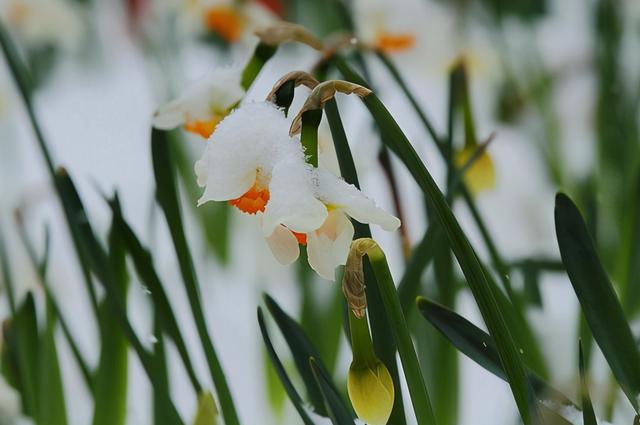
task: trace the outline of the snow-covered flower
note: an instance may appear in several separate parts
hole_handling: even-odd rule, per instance
[[[81,42],[84,29],[81,10],[71,2],[64,0],[7,0],[2,2],[1,12],[3,20],[10,26],[25,45],[32,48],[40,48],[53,46],[67,50],[75,50]]]
[[[243,104],[221,122],[209,140],[204,156],[195,166],[199,186],[206,188],[198,204],[210,201],[227,201],[245,213],[260,215],[264,235],[276,259],[283,264],[290,264],[299,257],[299,244],[307,244],[310,265],[323,277],[333,280],[335,266],[345,263],[354,230],[348,216],[361,222],[378,224],[387,230],[395,230],[399,225],[399,220],[380,209],[360,191],[327,171],[316,169],[307,164],[299,139],[288,135],[289,122],[277,107],[267,102]]]
[[[213,132],[218,124],[240,101],[246,93],[240,82],[240,71],[232,67],[219,68],[197,81],[180,96],[159,108],[154,114],[153,123],[154,127],[167,130],[183,125],[185,130],[208,138]]]

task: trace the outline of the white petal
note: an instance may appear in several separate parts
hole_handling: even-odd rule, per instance
[[[317,170],[317,178],[316,195],[325,203],[342,209],[350,216],[362,223],[376,224],[388,231],[395,231],[400,225],[400,220],[394,216],[377,207],[373,201],[367,197],[354,186],[347,183],[343,180],[328,172],[323,170]]]
[[[153,120],[152,123],[154,127],[163,130],[169,130],[177,127],[183,124],[187,118],[187,109],[188,103],[183,99],[176,99],[164,105],[154,112]]]
[[[245,92],[240,83],[240,71],[230,67],[217,69],[194,83],[179,97],[162,106],[154,113],[153,122],[154,127],[167,130],[181,125],[190,120],[210,120],[216,115],[223,115],[243,98]]]
[[[284,265],[288,265],[296,261],[299,256],[300,250],[298,241],[291,231],[283,226],[277,226],[271,235],[266,238],[266,240],[272,253],[278,262]]]
[[[348,217],[341,211],[333,210],[329,215],[326,221],[318,230],[307,235],[307,251],[309,264],[319,275],[331,281],[335,280],[335,268],[340,265],[345,265],[354,233],[354,229],[352,224]]]
[[[323,203],[315,198],[311,185],[311,170],[302,159],[279,162],[273,170],[269,186],[270,198],[264,213],[263,229],[264,235],[270,235],[278,225],[282,224],[294,231],[301,233],[308,233],[320,227],[327,217],[327,209]]]
[[[195,166],[199,184],[206,187],[200,203],[211,200],[220,201],[235,199],[243,194],[255,183],[258,177],[266,187],[275,162],[281,158],[295,159],[304,163],[301,147],[288,136],[288,123],[282,112],[269,103],[261,102],[242,105],[222,121],[210,138],[203,157]]]
[[[208,201],[225,201],[235,199],[247,192],[255,183],[257,175],[257,161],[249,154],[243,158],[235,157],[226,154],[224,147],[214,143],[208,145],[202,158],[196,162],[195,169],[199,186],[205,186],[204,193],[197,203],[200,205]]]

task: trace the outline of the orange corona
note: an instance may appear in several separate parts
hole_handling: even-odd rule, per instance
[[[209,120],[199,120],[189,121],[184,124],[184,129],[189,132],[200,135],[205,138],[209,138],[214,131],[217,125],[220,121],[220,117],[215,117]]]
[[[307,242],[307,235],[304,233],[300,233],[290,230],[292,234],[296,237],[297,240],[300,245],[306,246]]]
[[[243,23],[242,18],[236,10],[232,7],[221,6],[208,9],[204,14],[204,21],[207,28],[211,31],[217,34],[228,43],[239,41],[243,28]]]
[[[263,212],[269,200],[270,195],[268,189],[261,187],[256,183],[244,194],[239,198],[229,201],[229,203],[245,213],[251,214],[255,214],[258,212]]]
[[[388,53],[398,52],[406,50],[412,47],[415,43],[415,36],[408,33],[392,33],[382,32],[377,36],[376,43],[376,48],[385,52]]]

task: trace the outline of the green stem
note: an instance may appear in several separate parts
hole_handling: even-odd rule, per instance
[[[447,233],[451,248],[456,256],[488,328],[495,339],[518,408],[525,425],[539,421],[539,414],[534,404],[533,391],[527,377],[523,363],[504,316],[500,309],[483,267],[436,183],[407,138],[384,105],[374,93],[361,99],[380,128],[384,140],[404,164],[429,201],[440,224]],[[349,66],[341,57],[337,56],[332,59],[339,70],[349,81],[366,86],[366,82],[356,73]]]
[[[386,366],[392,378],[395,388],[400,388],[400,382],[396,357],[396,347],[391,332],[389,320],[384,314],[380,294],[376,285],[370,283],[376,279],[372,275],[370,266],[365,258],[364,265],[364,270],[367,300],[374,350],[378,357]],[[335,99],[331,99],[325,105],[325,111],[330,128],[339,163],[341,174],[345,181],[360,188],[356,169]],[[398,425],[406,423],[402,395],[399,390],[395,396],[393,409],[389,422]],[[355,230],[355,238],[372,237],[369,225],[352,220]]]
[[[204,350],[211,377],[215,386],[223,416],[227,425],[239,425],[239,418],[222,368],[208,330],[200,296],[199,287],[192,256],[183,230],[184,226],[181,215],[177,189],[174,175],[175,171],[169,155],[169,146],[166,132],[154,129],[152,135],[152,150],[154,173],[157,186],[156,198],[165,216],[170,232],[183,280],[193,318]]]
[[[277,47],[268,45],[261,42],[257,46],[253,55],[243,70],[241,78],[241,86],[247,91],[259,73],[268,60],[274,55],[277,50]]]
[[[306,156],[306,161],[316,169],[318,166],[318,127],[321,121],[323,112],[321,108],[316,110],[310,110],[303,113],[302,116],[301,142]]]
[[[383,251],[376,245],[367,252],[367,253],[382,300],[383,307],[387,317],[391,324],[391,331],[398,347],[398,351],[417,420],[418,424],[435,424],[435,419],[428,393],[418,360],[398,297],[394,283]]]
[[[350,335],[353,357],[353,363],[360,365],[375,365],[377,358],[374,351],[366,315],[362,318],[357,318],[349,308],[349,319]]]
[[[51,293],[43,268],[39,267],[36,253],[34,248],[26,233],[27,232],[21,222],[18,226],[18,233],[24,245],[33,268],[36,272],[44,290],[45,295],[48,307],[50,307],[55,318],[60,324],[66,339],[72,351],[72,353],[79,367],[86,385],[90,392],[94,390],[92,373],[90,371],[88,364],[81,354],[78,346],[71,333],[66,321],[62,315],[55,299]],[[10,298],[14,297],[11,294]],[[12,285],[8,285],[10,288]]]

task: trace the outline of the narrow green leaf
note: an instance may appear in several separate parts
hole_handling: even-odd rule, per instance
[[[4,288],[7,292],[7,297],[9,302],[9,306],[12,316],[16,314],[16,304],[14,286],[10,269],[4,238],[0,230],[0,268],[2,273],[2,277]]]
[[[169,387],[166,359],[166,354],[164,340],[163,328],[160,317],[157,311],[154,311],[154,334],[158,340],[153,347],[152,364],[153,372],[156,382],[153,387],[153,425],[176,425],[175,421],[169,424],[167,422],[172,415],[168,411],[167,395],[163,389]]]
[[[101,306],[101,343],[100,360],[95,380],[94,398],[95,402],[93,425],[123,425],[126,421],[128,366],[128,346],[126,337],[118,323],[104,318],[110,312],[105,300]],[[126,270],[124,242],[114,220],[109,236],[109,257],[114,278],[115,286],[125,303],[127,302],[128,278]]]
[[[303,401],[296,390],[288,376],[274,348],[269,336],[264,320],[262,309],[259,307],[257,312],[259,327],[269,356],[277,374],[286,392],[305,425],[315,425],[309,417],[303,405]]]
[[[91,279],[86,260],[78,240],[77,230],[73,224],[74,223],[69,215],[69,211],[63,197],[60,189],[57,184],[57,178],[53,161],[43,134],[34,111],[31,98],[33,87],[33,82],[30,76],[27,68],[20,58],[14,45],[3,23],[0,21],[0,45],[10,70],[17,85],[22,98],[41,153],[45,161],[46,166],[62,205],[66,220],[70,231],[71,237],[80,265],[86,287],[89,294],[94,314],[98,317],[98,308],[97,297]]]
[[[496,342],[499,354],[521,416],[526,425],[539,422],[537,410],[530,411],[530,403],[533,397],[518,350],[486,277],[482,266],[441,192],[429,172],[400,128],[389,112],[375,94],[370,94],[362,99],[380,129],[382,139],[404,164],[429,201],[437,218],[447,234],[451,248],[456,256],[483,317]],[[346,79],[361,85],[368,85],[340,58],[333,59],[337,67]]]
[[[242,87],[247,91],[264,66],[277,51],[277,47],[271,46],[264,43],[260,42],[256,47],[252,56],[242,72],[241,83]]]
[[[18,387],[22,397],[23,411],[33,418],[38,418],[38,412],[38,356],[40,343],[38,335],[38,328],[35,305],[33,294],[29,292],[17,311],[9,325],[4,327],[5,340],[12,353],[11,355],[16,372]]]
[[[437,245],[439,229],[435,226],[429,226],[422,239],[413,250],[410,257],[401,280],[398,285],[398,297],[403,311],[408,320],[414,308],[414,302],[419,292],[421,279],[422,275],[433,258]]]
[[[422,297],[418,297],[417,303],[420,313],[453,344],[457,349],[479,365],[502,380],[507,381],[507,377],[499,357],[494,339],[490,335],[483,331],[461,316],[447,308]],[[565,405],[575,406],[569,399],[544,381],[532,374],[528,374],[529,379],[538,399],[543,400],[555,400]]]
[[[81,372],[88,390],[93,393],[93,378],[92,373],[77,344],[65,319],[62,315],[54,296],[51,291],[46,276],[46,265],[48,254],[48,248],[49,242],[45,240],[45,248],[43,260],[38,260],[35,250],[27,235],[23,221],[18,220],[18,232],[27,252],[33,268],[37,273],[44,289],[46,300],[55,319],[60,325],[74,357]],[[45,230],[45,234],[47,235],[49,231]],[[45,239],[49,238],[45,236]]]
[[[38,402],[37,423],[44,425],[67,425],[67,418],[64,391],[58,358],[55,336],[55,326],[56,322],[53,310],[48,300],[46,301],[46,322],[44,330],[40,336],[39,350],[37,355],[39,359],[38,380]]]
[[[224,372],[221,366],[212,340],[208,331],[199,291],[199,286],[191,253],[184,232],[175,177],[174,167],[171,161],[167,133],[153,128],[151,138],[151,148],[156,189],[156,198],[165,216],[170,232],[180,268],[196,328],[205,352],[205,354],[211,377],[217,392],[223,417],[227,425],[239,425],[239,419],[231,395]]]
[[[569,197],[561,193],[556,196],[555,216],[557,236],[562,259],[570,279],[594,338],[602,351],[614,375],[634,408],[638,411],[638,396],[640,392],[640,357],[631,331],[613,287],[601,263],[581,214]]]
[[[399,389],[400,383],[396,357],[397,346],[391,332],[389,321],[384,314],[381,298],[370,267],[369,262],[366,258],[364,262],[365,281],[368,309],[375,352],[388,369],[395,387]],[[325,105],[325,112],[330,128],[334,145],[337,155],[341,174],[345,181],[360,188],[357,174],[353,158],[335,99],[331,99]],[[394,407],[390,419],[390,423],[401,425],[406,424],[402,394],[396,391],[394,402]],[[352,220],[355,231],[355,238],[372,237],[369,225]]]
[[[197,377],[190,358],[187,347],[167,295],[154,267],[150,252],[143,247],[133,231],[123,217],[117,202],[111,203],[114,220],[114,226],[133,261],[134,266],[139,277],[149,291],[153,301],[154,309],[162,331],[166,333],[174,342],[196,394],[201,392],[202,386]]]
[[[342,400],[333,390],[334,386],[323,369],[312,356],[309,360],[309,366],[323,399],[325,406],[333,425],[353,425],[354,423],[353,416]]]
[[[316,384],[309,362],[310,357],[316,358],[318,366],[328,376],[326,368],[319,359],[319,354],[304,332],[300,325],[293,320],[269,295],[265,294],[264,298],[267,308],[275,320],[287,343],[291,351],[297,368],[305,386],[310,403],[318,414],[326,416],[325,404],[320,390]],[[333,386],[332,391],[335,396],[339,398],[339,391]],[[329,382],[327,385],[332,386]]]
[[[197,208],[197,202],[201,195],[201,189],[195,180],[193,167],[194,161],[187,148],[188,144],[178,129],[168,133],[167,137],[170,144],[171,156],[176,166],[177,176],[181,181],[190,204],[192,212],[198,220],[205,239],[211,251],[222,264],[227,264],[229,259],[230,237],[230,205],[224,202],[216,203],[209,203],[206,208]]]
[[[156,389],[162,394],[166,408],[166,423],[173,425],[178,425],[183,423],[170,397],[169,390],[165,382],[156,375],[152,355],[145,349],[135,332],[128,318],[124,301],[116,286],[110,267],[110,263],[106,254],[96,238],[81,201],[72,181],[64,170],[60,170],[56,175],[56,185],[59,189],[62,201],[68,214],[70,226],[75,232],[79,246],[80,252],[83,252],[87,262],[102,284],[106,293],[105,299],[110,311],[108,317],[115,318],[119,323],[131,346],[135,351],[149,379]]]
[[[589,393],[588,384],[588,376],[585,372],[585,368],[581,341],[579,344],[579,362],[580,384],[580,392],[582,401],[583,417],[583,421],[584,425],[598,425],[597,421]]]
[[[405,378],[409,391],[416,418],[420,424],[432,424],[436,423],[430,399],[409,331],[399,301],[394,283],[384,254],[377,244],[375,249],[368,252],[368,256],[382,300],[385,313],[392,325],[391,330],[398,349],[399,356],[402,363]]]

